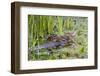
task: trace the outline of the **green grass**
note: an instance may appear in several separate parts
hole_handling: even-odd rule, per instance
[[[87,17],[79,17],[63,16],[50,16],[34,15],[28,15],[28,48],[32,48],[31,51],[29,49],[28,54],[28,60],[47,60],[64,59],[72,59],[85,58],[89,57],[87,55],[88,44],[87,42],[88,33],[87,35],[88,31],[88,21]],[[34,49],[35,47],[46,43],[47,42],[46,38],[50,35],[53,34],[57,34],[58,36],[65,35],[63,34],[68,32],[74,32],[75,34],[75,35],[73,39],[74,41],[73,45],[75,45],[74,47],[72,46],[68,46],[58,49],[52,49],[52,54],[47,54],[46,49],[41,49],[39,54],[41,55],[37,55]]]

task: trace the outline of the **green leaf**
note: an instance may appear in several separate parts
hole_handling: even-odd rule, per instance
[[[80,51],[81,54],[84,53],[84,47],[82,47],[81,46]]]

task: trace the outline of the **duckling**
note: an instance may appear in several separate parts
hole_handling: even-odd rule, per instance
[[[63,41],[67,42],[71,42],[74,37],[74,33],[72,32],[67,32],[69,33],[65,33],[65,34],[60,36],[55,34],[48,36],[47,41],[62,42]]]
[[[53,35],[49,35],[47,38],[47,41],[52,41],[56,42],[58,38],[59,37],[55,34],[51,34]]]

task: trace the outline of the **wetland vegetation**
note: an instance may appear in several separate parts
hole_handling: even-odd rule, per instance
[[[88,18],[86,17],[82,17],[66,16],[51,16],[47,15],[49,16],[43,15],[28,15],[28,60],[47,60],[64,59],[72,59],[87,58],[88,56],[87,57],[88,43]]]

